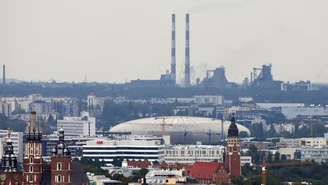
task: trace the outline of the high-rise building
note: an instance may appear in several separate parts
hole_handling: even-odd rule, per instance
[[[57,123],[57,130],[63,128],[68,136],[95,136],[96,125],[96,121],[95,117],[89,117],[87,114],[86,116],[80,117],[64,117],[64,119],[62,120],[58,120]]]
[[[231,177],[232,176],[241,176],[241,164],[240,149],[240,145],[238,129],[236,124],[234,115],[233,114],[231,121],[228,131],[227,143],[225,161],[225,166]]]

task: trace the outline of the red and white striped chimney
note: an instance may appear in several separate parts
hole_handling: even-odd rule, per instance
[[[171,80],[174,80],[174,84],[176,84],[176,37],[175,18],[175,14],[172,14],[172,27],[171,44]]]
[[[190,43],[189,24],[189,14],[186,14],[186,27],[185,44],[185,72],[184,83],[184,87],[189,87],[190,85]]]

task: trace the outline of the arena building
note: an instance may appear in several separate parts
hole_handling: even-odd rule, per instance
[[[130,132],[134,135],[151,135],[155,136],[170,135],[172,144],[193,144],[199,141],[206,144],[212,144],[217,143],[223,139],[228,135],[228,129],[230,125],[230,121],[223,121],[223,138],[221,130],[222,126],[222,121],[217,119],[208,118],[202,117],[180,116],[170,116],[166,117],[155,117],[139,119],[121,123],[113,127],[109,132]],[[237,124],[240,133],[243,131],[250,135],[250,131],[245,127],[239,124]]]

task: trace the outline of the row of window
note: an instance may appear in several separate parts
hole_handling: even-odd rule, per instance
[[[88,152],[84,151],[83,154],[89,154],[87,155],[96,154],[105,154],[103,155],[108,154],[117,155],[124,154],[139,155],[143,154],[144,155],[157,155],[160,153],[158,152],[104,152],[106,151],[98,152],[91,152],[93,151]]]
[[[83,150],[158,150],[161,148],[157,147],[109,147],[103,146],[105,147],[83,147]]]
[[[195,151],[189,150],[191,151],[187,151],[187,154],[205,154],[203,155],[208,154],[216,154],[214,153],[219,154],[224,152],[222,151],[197,151],[199,150]],[[176,154],[180,154],[178,153],[180,152],[181,155],[185,154],[185,151],[174,151],[169,150],[164,152],[166,153],[164,154],[174,154],[172,155]]]

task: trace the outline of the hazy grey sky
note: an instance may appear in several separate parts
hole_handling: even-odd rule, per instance
[[[195,77],[205,77],[205,69],[212,69],[222,65],[226,67],[226,73],[229,81],[241,82],[252,71],[253,67],[259,67],[263,64],[272,63],[272,69],[275,79],[284,81],[311,80],[317,82],[328,82],[328,76],[328,44],[328,0],[167,0],[27,0],[0,0],[0,64],[7,64],[7,77],[25,80],[32,80],[83,81],[86,73],[88,81],[115,82],[121,82],[134,79],[158,79],[160,75],[160,69],[163,74],[166,69],[170,69],[171,25],[171,14],[176,12],[177,26],[177,77],[183,77],[183,70],[180,74],[184,56],[184,43],[185,13],[190,13],[191,55],[190,61],[195,71]]]

